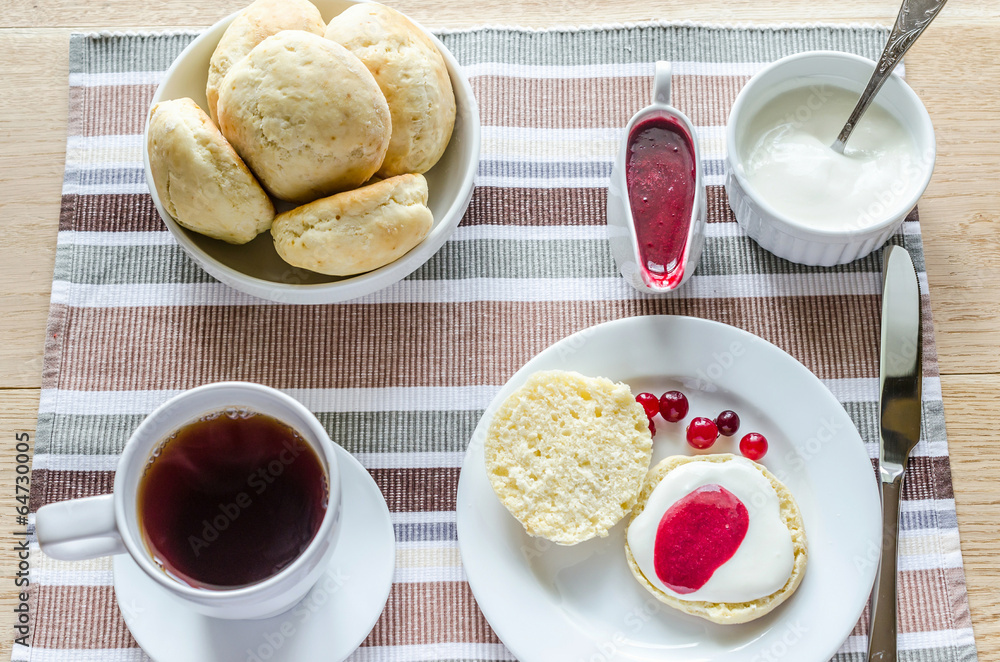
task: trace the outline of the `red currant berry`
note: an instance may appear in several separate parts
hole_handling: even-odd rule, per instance
[[[735,435],[739,429],[740,423],[739,417],[733,410],[725,410],[719,414],[715,420],[716,424],[721,435],[729,437]]]
[[[686,435],[688,443],[693,447],[699,449],[706,449],[712,446],[718,437],[718,429],[714,421],[708,418],[702,417],[697,417],[690,422],[687,428]]]
[[[654,395],[646,391],[635,396],[636,401],[641,404],[645,411],[647,416],[651,421],[659,412],[659,399]]]
[[[678,391],[668,391],[662,395],[659,401],[659,412],[668,422],[677,422],[684,418],[687,414],[689,409],[689,404],[685,395]]]
[[[652,417],[651,417],[649,418],[648,419],[648,427],[651,435],[655,436],[656,432],[656,429],[654,421]]]
[[[747,458],[754,461],[760,460],[767,453],[768,447],[768,442],[764,436],[755,432],[750,432],[741,439],[739,446],[740,452]]]

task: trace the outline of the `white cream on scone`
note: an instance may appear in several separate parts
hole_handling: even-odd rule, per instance
[[[769,480],[745,458],[736,458],[725,463],[691,462],[670,471],[654,489],[642,511],[630,524],[627,531],[627,543],[641,572],[651,584],[668,595],[683,601],[699,601],[717,603],[742,603],[764,598],[782,589],[791,575],[795,560],[791,535],[782,517],[779,498]],[[680,594],[665,585],[656,574],[654,563],[654,551],[657,532],[661,519],[672,505],[700,487],[713,484],[721,486],[732,493],[746,506],[749,516],[749,525],[745,537],[734,555],[717,569],[705,585],[690,593]]]

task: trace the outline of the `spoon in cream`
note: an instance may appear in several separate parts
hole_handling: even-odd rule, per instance
[[[874,71],[858,102],[831,148],[843,155],[846,143],[855,127],[869,107],[877,94],[903,56],[938,14],[948,0],[904,0],[887,42]]]

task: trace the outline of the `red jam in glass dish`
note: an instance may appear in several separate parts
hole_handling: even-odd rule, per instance
[[[625,167],[627,191],[637,239],[640,264],[647,282],[671,289],[679,284],[684,276],[684,259],[696,196],[696,167],[692,137],[680,123],[668,116],[651,116],[636,124],[630,133]]]

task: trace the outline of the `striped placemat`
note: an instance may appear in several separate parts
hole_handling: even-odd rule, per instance
[[[162,73],[193,35],[75,35],[71,42],[70,109],[66,168],[32,485],[32,509],[63,499],[110,492],[117,455],[144,415],[177,391],[215,380],[250,380],[285,389],[317,413],[337,441],[367,466],[392,510],[398,546],[396,579],[383,615],[354,660],[512,660],[476,606],[462,571],[455,532],[456,487],[463,454],[482,409],[511,374],[538,351],[580,328],[624,316],[666,313],[712,318],[747,329],[785,349],[816,373],[843,402],[875,456],[880,262],[878,254],[840,268],[803,268],[775,258],[747,239],[732,219],[722,186],[723,130],[730,105],[744,82],[765,63],[793,52],[824,47],[876,57],[887,33],[867,28],[732,29],[686,25],[643,25],[596,29],[539,31],[485,29],[441,35],[470,76],[483,115],[483,155],[472,205],[453,238],[423,267],[400,284],[350,303],[307,307],[277,305],[243,296],[207,276],[176,246],[153,209],[142,174],[141,135],[146,109]],[[707,246],[697,274],[675,297],[638,297],[616,273],[605,236],[605,189],[616,142],[629,116],[648,101],[654,60],[674,61],[674,102],[695,121],[705,156],[710,206]],[[926,307],[924,439],[917,448],[904,496],[901,548],[901,644],[904,660],[976,660],[961,559],[933,331]],[[14,661],[145,660],[116,607],[108,559],[69,565],[44,557],[32,538],[32,638],[14,647]],[[915,214],[892,241],[905,244],[915,258],[928,305],[919,225]],[[835,660],[861,660],[867,641],[862,621]]]

